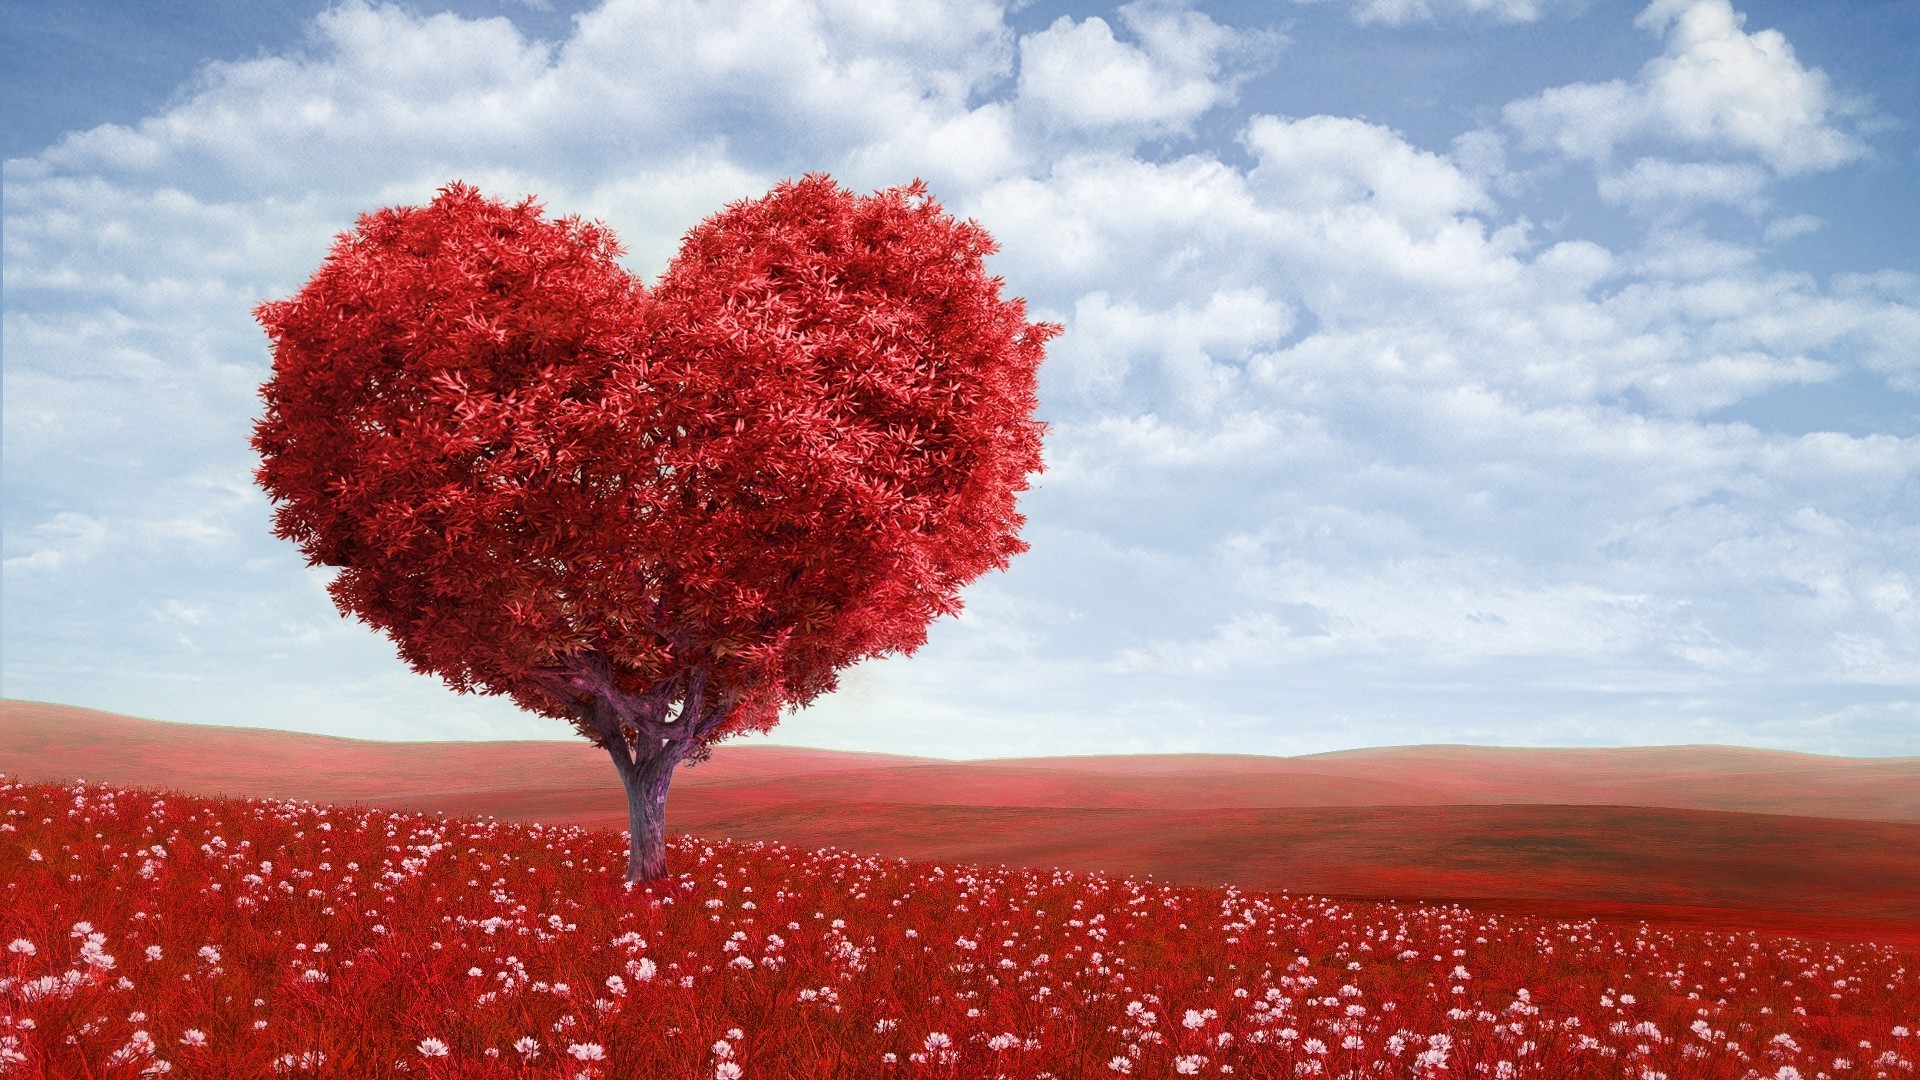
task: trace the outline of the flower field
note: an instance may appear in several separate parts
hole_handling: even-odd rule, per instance
[[[1745,933],[1657,930],[1642,924],[1478,914],[1458,906],[1347,902],[1222,888],[1169,887],[1100,875],[957,866],[670,837],[668,881],[627,886],[623,834],[256,799],[222,800],[144,789],[0,781],[0,1077],[20,1077],[805,1077],[1368,1077],[1911,1078],[1920,1054],[1920,952]]]

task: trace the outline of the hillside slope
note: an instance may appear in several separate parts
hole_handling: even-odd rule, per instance
[[[1564,915],[1622,915],[1680,922],[1920,942],[1920,759],[1848,759],[1730,747],[1552,749],[1439,746],[1379,748],[1288,758],[1235,755],[1140,755],[959,762],[789,747],[721,745],[708,763],[678,772],[667,812],[670,831],[937,860],[1100,870],[1173,882],[1375,898],[1455,900],[1493,909]],[[96,781],[224,795],[273,797],[625,829],[625,798],[606,755],[583,742],[397,743],[153,721],[61,705],[0,699],[0,772],[26,779]]]

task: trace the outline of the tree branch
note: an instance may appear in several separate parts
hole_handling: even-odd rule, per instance
[[[680,730],[685,736],[690,738],[697,734],[697,728],[704,704],[707,679],[709,670],[706,664],[695,666],[691,674],[691,682],[680,708],[678,718],[681,724]],[[693,722],[688,724],[690,718]]]
[[[722,726],[735,707],[734,703],[721,702],[717,704],[709,713],[699,717],[693,729],[693,738],[703,739],[712,732]]]

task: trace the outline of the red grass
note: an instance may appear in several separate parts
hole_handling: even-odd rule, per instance
[[[725,744],[700,768],[679,770],[668,806],[669,831],[943,862],[1024,865],[1296,894],[1466,903],[1478,911],[1644,920],[1655,926],[1751,930],[1920,946],[1920,759],[1848,759],[1731,747],[1548,749],[1439,746],[1370,749],[1287,759],[1237,755],[1152,755],[960,762],[773,746]],[[219,794],[295,799],[618,830],[627,824],[625,797],[606,755],[581,741],[396,743],[142,720],[63,705],[0,700],[0,771],[49,783],[73,778]]]
[[[643,889],[624,886],[625,838],[618,833],[261,800],[213,800],[159,790],[0,782],[0,943],[1,1059],[6,1077],[120,1077],[171,1071],[189,1077],[332,1076],[987,1077],[1208,1076],[1911,1077],[1920,1051],[1920,953],[1907,948],[1479,913],[1456,905],[1358,903],[1226,889],[1163,886],[1094,874],[957,867],[758,844],[671,839],[676,878]]]

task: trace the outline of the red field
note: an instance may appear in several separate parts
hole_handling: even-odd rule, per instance
[[[1481,911],[1616,919],[1909,945],[1920,944],[1920,759],[1848,759],[1736,748],[1522,749],[1446,746],[1386,748],[1287,758],[1222,755],[1164,755],[959,762],[781,747],[721,746],[707,764],[678,772],[668,807],[670,833],[840,849],[932,861],[1097,871],[1169,882],[1357,899],[1457,902]],[[580,741],[489,743],[381,743],[273,731],[162,723],[58,705],[0,700],[0,771],[20,779],[94,781],[220,795],[268,797],[619,830],[626,826],[625,798],[606,756]]]

